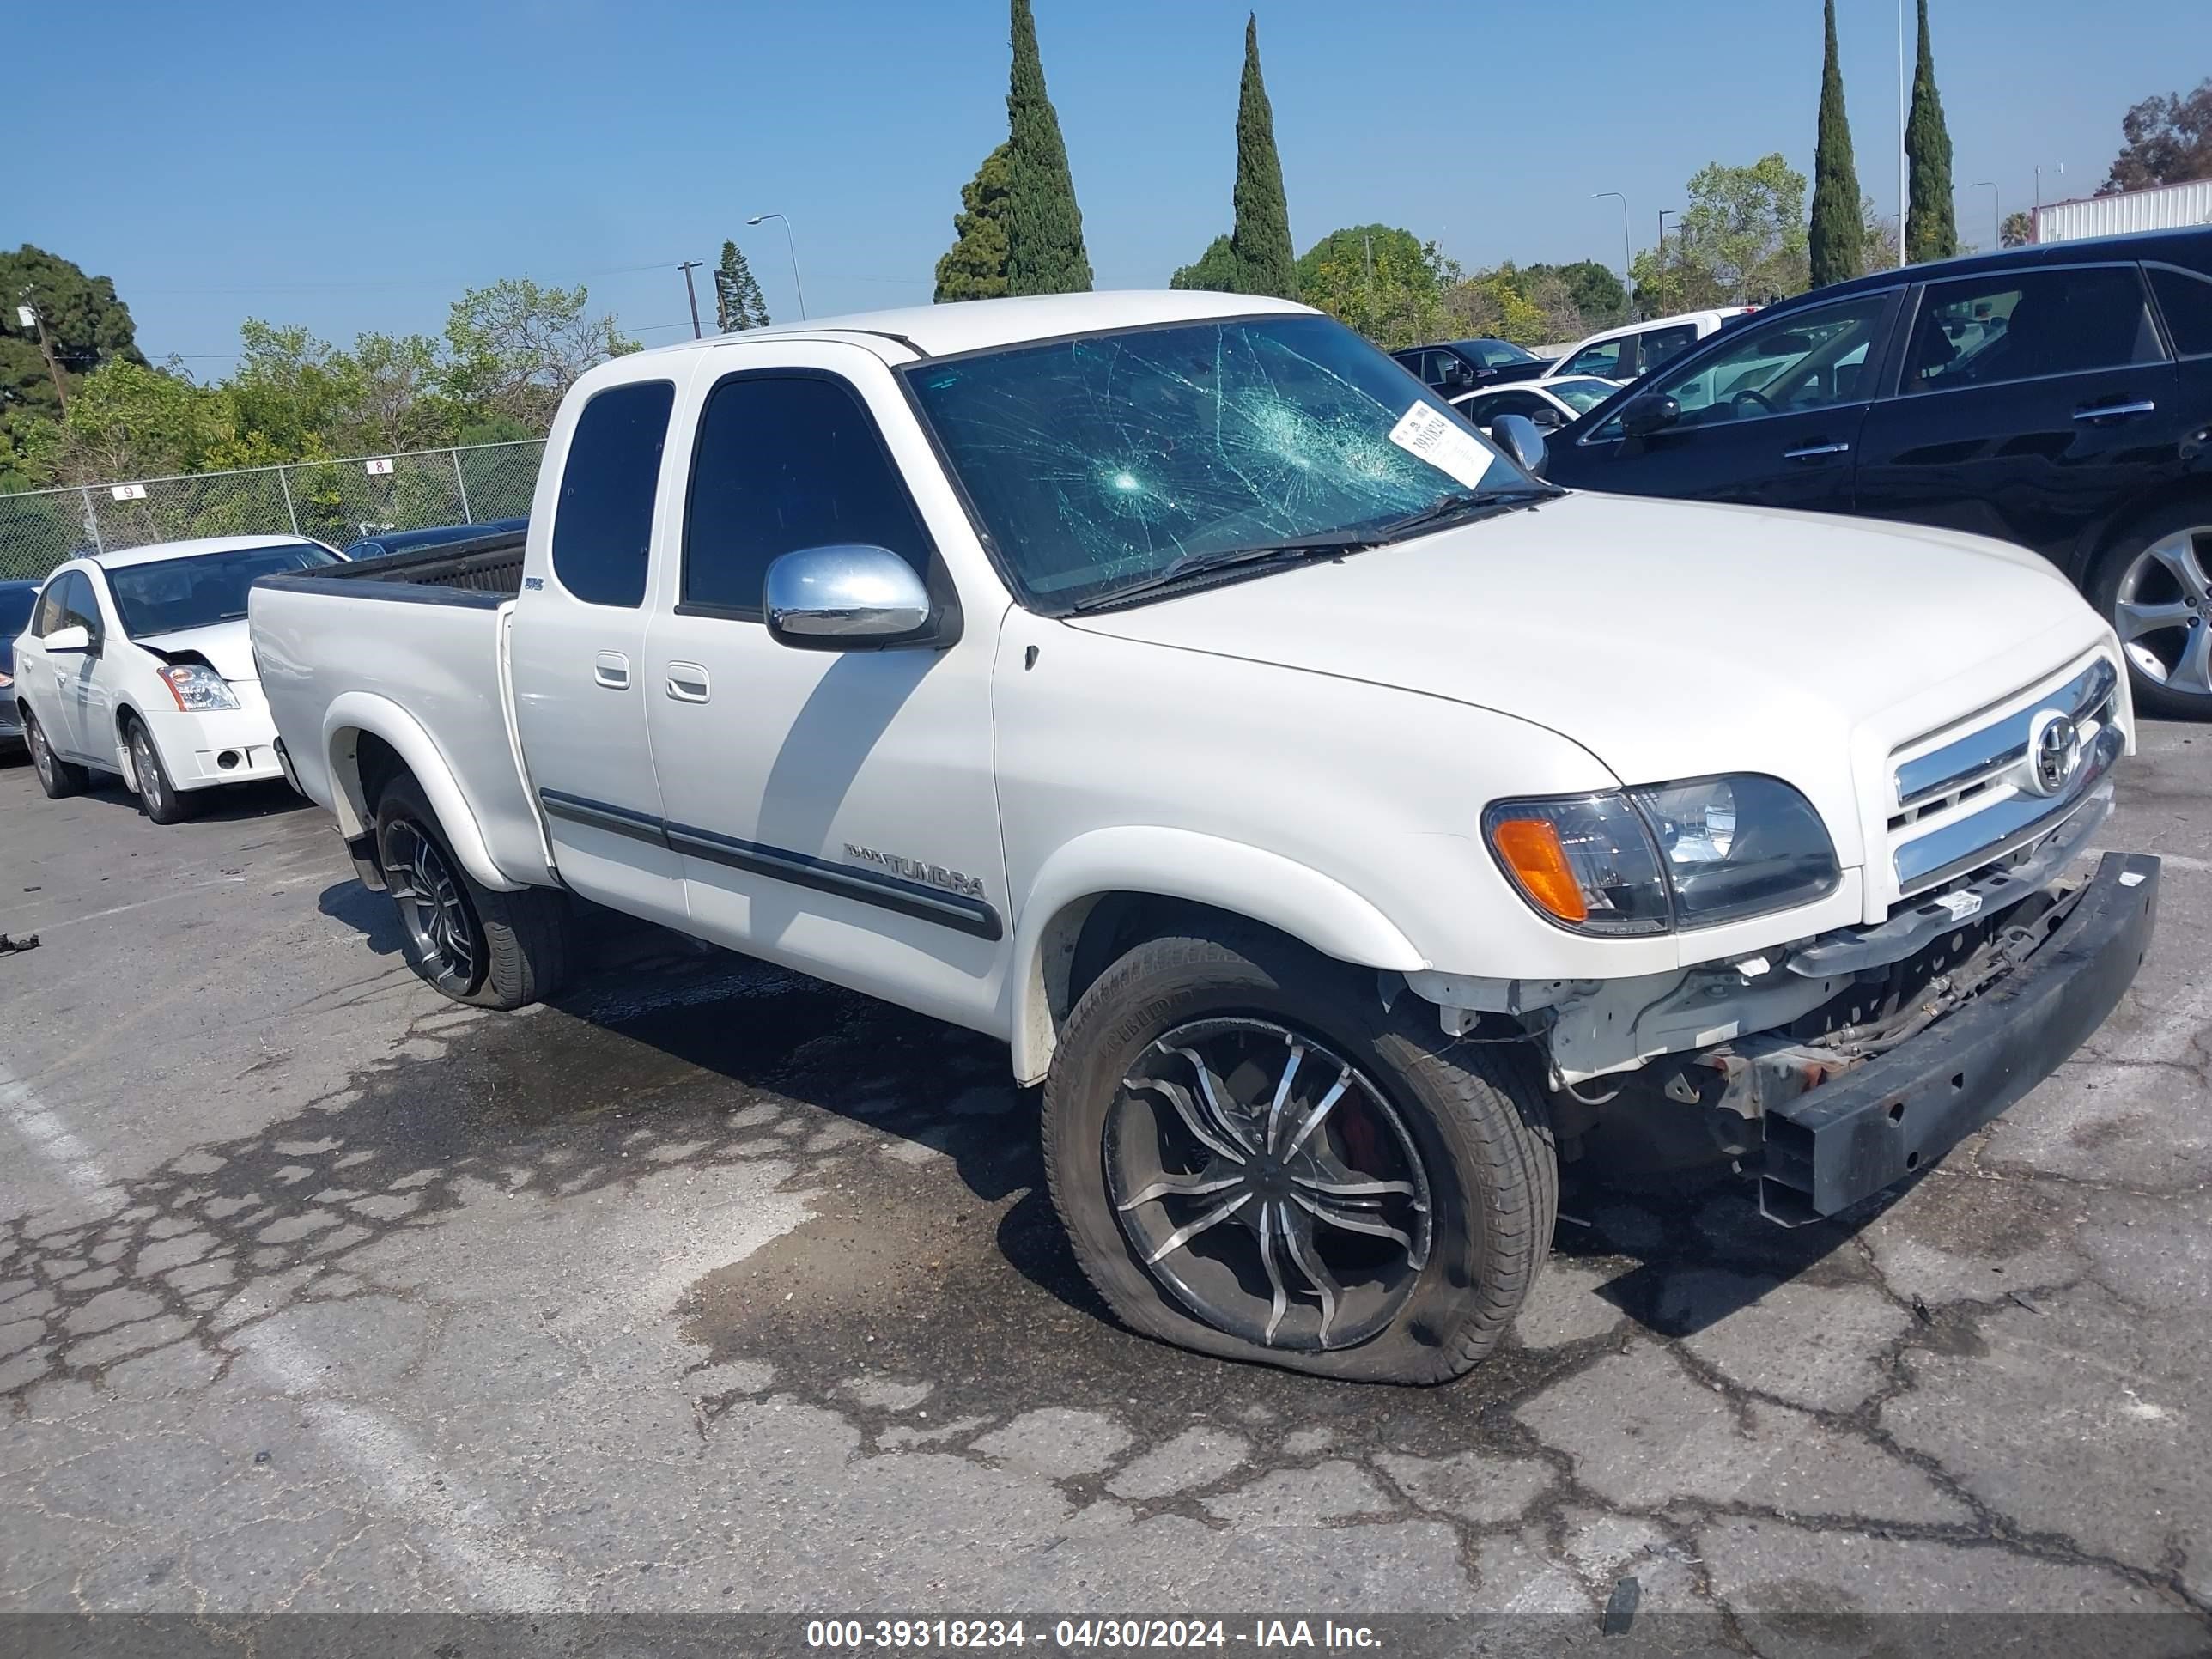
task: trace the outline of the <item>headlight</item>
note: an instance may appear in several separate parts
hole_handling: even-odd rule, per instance
[[[1619,935],[1698,928],[1807,903],[1834,891],[1841,875],[1832,842],[1815,811],[1797,790],[1770,776],[1743,775],[1681,781],[1592,795],[1498,803],[1484,813],[1485,835],[1499,862],[1529,902],[1550,919],[1576,931]]]
[[[184,712],[207,712],[237,709],[240,705],[228,684],[211,668],[198,662],[167,665],[156,672],[170,690],[179,709]]]

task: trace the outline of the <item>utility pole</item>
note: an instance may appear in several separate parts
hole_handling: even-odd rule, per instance
[[[1898,266],[1902,269],[1908,262],[1905,245],[1908,213],[1908,165],[1907,137],[1909,105],[1907,87],[1905,33],[1906,21],[1905,0],[1899,0],[1898,16],[1899,113],[1898,118],[1898,170],[1899,197]]]
[[[1363,233],[1363,259],[1364,276],[1365,312],[1368,334],[1372,338],[1374,326],[1373,289],[1371,248],[1371,235]]]
[[[680,262],[678,268],[684,273],[686,287],[695,339],[702,337],[701,321],[696,301],[695,283],[691,273],[704,263],[697,260]]]
[[[1629,210],[1626,198],[1623,192],[1609,191],[1594,193],[1590,199],[1615,198],[1620,202],[1623,227],[1624,259],[1621,274],[1625,295],[1630,291],[1632,259],[1629,224]],[[1631,309],[1632,321],[1634,307],[1632,301]]]
[[[33,290],[27,286],[21,292],[22,304],[18,307],[19,321],[25,326],[35,329],[42,356],[56,392],[60,415],[66,416],[66,393],[64,381],[41,314],[32,301]]]
[[[1676,210],[1660,210],[1658,216],[1659,231],[1657,252],[1658,269],[1658,302],[1662,307],[1665,304],[1664,278],[1666,274],[1665,220]]]

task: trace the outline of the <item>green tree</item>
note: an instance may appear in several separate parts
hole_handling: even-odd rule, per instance
[[[1303,299],[1391,350],[1439,337],[1448,321],[1443,295],[1462,275],[1432,242],[1424,244],[1404,228],[1373,224],[1335,230],[1313,246],[1297,263],[1297,289]]]
[[[2000,246],[2009,248],[2027,246],[2034,240],[2034,228],[2031,215],[2024,210],[2016,210],[2004,216],[2000,229]]]
[[[1824,0],[1824,59],[1817,128],[1814,191],[1808,246],[1810,285],[1820,288],[1860,275],[1863,268],[1861,201],[1840,71],[1833,0]]]
[[[1007,224],[1006,292],[1013,295],[1089,291],[1093,276],[1084,243],[1081,220],[1060,125],[1046,88],[1030,0],[1012,0],[1012,66],[1007,101],[1011,147]]]
[[[1583,260],[1560,266],[1540,263],[1520,268],[1533,287],[1554,277],[1565,287],[1566,301],[1583,325],[1581,332],[1628,321],[1628,295],[1617,273],[1599,261]],[[1568,334],[1547,337],[1552,341],[1573,337]]]
[[[1196,262],[1177,269],[1170,276],[1169,286],[1172,289],[1228,292],[1251,291],[1245,289],[1232,237],[1225,234],[1216,237]]]
[[[733,240],[726,240],[714,278],[718,331],[726,334],[769,325],[770,319],[763,293],[746,259]]]
[[[1263,82],[1257,45],[1255,14],[1249,13],[1237,124],[1237,152],[1232,239],[1240,291],[1288,298],[1297,295],[1296,254],[1291,240],[1281,167],[1273,128],[1272,109]]]
[[[2153,96],[2131,106],[2123,118],[2124,144],[2098,191],[2100,195],[2212,177],[2212,76],[2209,76],[2191,93]]]
[[[600,362],[638,349],[619,333],[611,313],[592,314],[586,289],[542,286],[527,278],[514,278],[467,290],[450,308],[446,333],[447,354],[441,376],[445,392],[473,419],[503,415],[535,434],[546,431],[561,398],[578,377]]]
[[[1747,303],[1802,292],[1808,286],[1808,233],[1805,222],[1806,179],[1778,152],[1743,167],[1710,164],[1687,183],[1689,200],[1677,233],[1659,248],[1638,254],[1632,269],[1647,315]],[[1856,210],[1849,224],[1855,252],[1863,232]]]
[[[38,337],[38,325],[25,327],[15,307],[32,304],[46,325],[46,340],[66,390],[112,357],[144,366],[130,314],[108,276],[88,276],[72,261],[26,243],[15,252],[0,252],[0,420],[13,435],[0,439],[1,471],[18,471],[35,456],[51,456],[60,446],[60,430],[46,428],[62,418],[62,399]]]
[[[1011,187],[1011,142],[1000,144],[985,158],[974,179],[962,188],[963,210],[955,216],[956,241],[937,264],[934,300],[938,303],[1003,296],[1007,291],[1007,208]]]
[[[1905,143],[1908,166],[1910,206],[1905,227],[1905,244],[1908,261],[1915,264],[1954,257],[1959,251],[1952,181],[1952,147],[1935,81],[1927,0],[1918,0],[1917,56]]]
[[[148,366],[118,354],[82,379],[71,398],[64,426],[68,447],[62,471],[68,482],[104,482],[177,474],[200,469],[210,453],[236,441],[239,431],[236,407],[228,388],[199,386],[183,374]]]

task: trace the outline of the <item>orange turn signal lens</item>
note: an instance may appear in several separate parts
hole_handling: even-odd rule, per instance
[[[1554,824],[1543,818],[1506,818],[1491,825],[1492,841],[1500,858],[1530,898],[1550,915],[1567,922],[1584,922],[1589,914],[1587,901],[1569,864]]]

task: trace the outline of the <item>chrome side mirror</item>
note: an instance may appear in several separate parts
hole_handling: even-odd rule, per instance
[[[52,654],[87,654],[92,651],[92,640],[88,629],[80,623],[58,629],[43,637],[40,641],[45,650]]]
[[[1524,472],[1540,478],[1547,461],[1547,447],[1542,433],[1526,416],[1507,413],[1494,417],[1488,428],[1489,435],[1510,460]]]
[[[904,644],[934,644],[927,634],[933,606],[922,579],[905,559],[878,545],[833,544],[793,550],[771,562],[765,577],[763,608],[768,633],[779,642],[795,648],[834,651]]]

